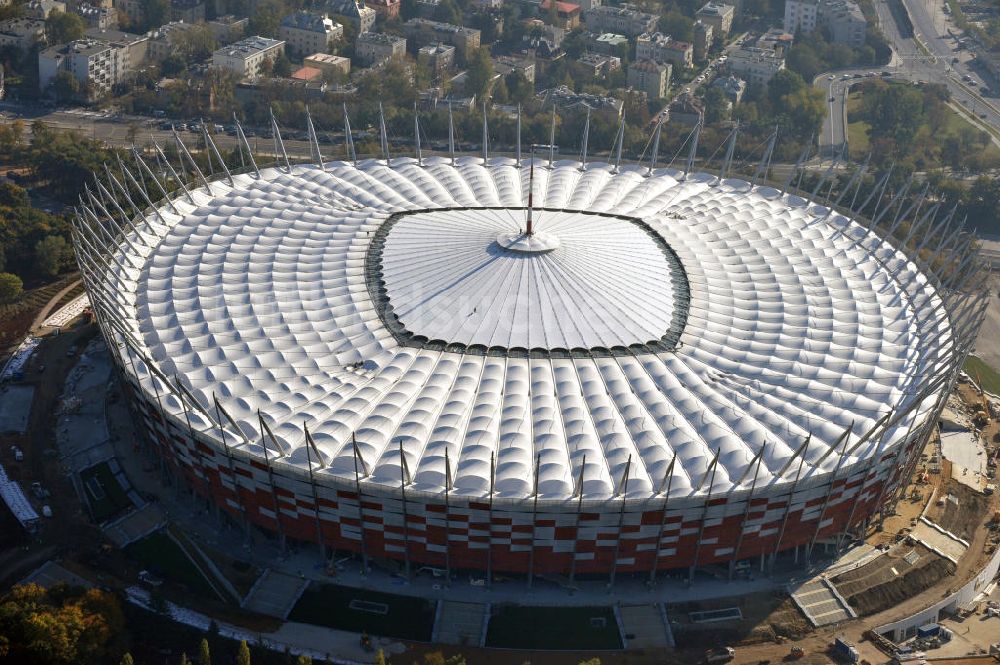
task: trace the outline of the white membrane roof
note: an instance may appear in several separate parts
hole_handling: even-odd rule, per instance
[[[439,210],[400,217],[387,234],[381,261],[388,299],[401,323],[413,334],[448,343],[530,349],[613,347],[657,341],[670,329],[675,308],[671,265],[662,243],[631,221],[609,216],[563,211],[533,210],[533,235],[551,240],[539,250],[510,248],[503,238],[526,235],[526,211],[510,209]]]
[[[412,490],[483,497],[490,492],[492,455],[496,497],[527,498],[568,499],[580,488],[587,499],[618,496],[628,466],[627,496],[641,498],[662,493],[668,464],[676,455],[671,494],[718,493],[750,485],[755,457],[764,447],[757,487],[791,481],[800,471],[804,479],[834,472],[839,455],[831,452],[844,430],[853,426],[852,445],[893,407],[913,398],[918,383],[943,363],[936,341],[950,335],[936,295],[917,268],[897,250],[836,213],[775,191],[699,174],[682,181],[672,169],[622,168],[568,161],[535,170],[534,201],[539,229],[551,235],[541,250],[514,257],[493,243],[522,227],[529,172],[505,157],[489,161],[467,157],[453,165],[446,159],[376,161],[268,169],[194,191],[195,205],[180,197],[132,234],[111,266],[122,318],[163,376],[179,380],[204,409],[191,411],[192,426],[218,438],[212,394],[239,427],[226,426],[227,442],[263,456],[258,410],[277,441],[268,454],[272,463],[304,466],[317,456],[305,444],[306,425],[326,466],[315,471],[354,481],[354,434],[365,482],[397,487],[405,475]],[[497,353],[405,342],[377,311],[380,275],[390,304],[409,331],[430,341],[508,347]],[[620,348],[656,339],[677,320],[684,325],[676,348]],[[167,411],[182,413],[177,398],[149,374]],[[617,351],[540,354],[513,350],[611,347]],[[912,421],[904,418],[891,429],[889,446],[901,440]],[[846,465],[872,455],[875,438],[855,450]],[[383,237],[382,257],[371,266],[372,242]],[[673,272],[663,246],[684,268]],[[718,454],[716,474],[705,473]]]

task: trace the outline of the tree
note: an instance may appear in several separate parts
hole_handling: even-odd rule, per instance
[[[23,283],[19,276],[9,273],[0,273],[0,303],[7,303],[16,300],[21,294],[23,290]]]
[[[297,657],[296,662],[295,660],[296,665],[313,665],[313,661],[311,657],[307,655],[303,654]]]
[[[286,78],[290,76],[292,72],[292,64],[289,58],[286,55],[282,54],[275,59],[272,70],[273,75],[277,77],[284,77]]]
[[[182,652],[179,662],[179,665],[192,665],[191,661],[190,661],[185,652]]]
[[[202,638],[199,647],[197,659],[197,665],[211,665],[211,658],[209,644],[207,638]]]
[[[84,21],[78,14],[65,12],[53,9],[45,21],[45,30],[48,41],[52,44],[64,44],[82,38],[86,28]]]
[[[68,251],[68,245],[65,239],[60,236],[47,236],[35,244],[35,259],[39,269],[44,276],[55,277],[63,267]]]
[[[468,57],[466,88],[467,94],[473,94],[482,99],[489,90],[491,81],[494,73],[493,64],[487,48],[477,48],[469,50]]]
[[[795,71],[784,69],[777,72],[768,85],[768,97],[772,104],[776,106],[780,104],[783,97],[796,92],[807,85],[801,76]]]
[[[72,73],[68,71],[60,71],[51,80],[48,87],[52,94],[60,101],[67,101],[76,97],[80,91],[80,83]]]
[[[170,0],[139,0],[142,27],[146,29],[159,27],[169,21],[170,13]]]
[[[132,656],[128,651],[122,657],[120,661],[119,665],[134,665],[134,660]]]
[[[238,648],[236,660],[236,665],[251,665],[250,652],[246,640],[241,640]]]
[[[724,93],[719,87],[711,86],[704,96],[705,108],[704,120],[706,124],[713,124],[725,119],[728,117],[729,109],[730,104]]]
[[[689,42],[693,41],[694,35],[694,21],[690,18],[677,11],[669,11],[661,16],[658,22],[658,29],[662,32],[672,37],[676,40]]]

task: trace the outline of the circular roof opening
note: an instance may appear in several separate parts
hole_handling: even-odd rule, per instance
[[[451,345],[531,349],[544,354],[553,349],[583,348],[590,354],[609,355],[607,349],[667,341],[671,349],[684,326],[689,297],[687,279],[678,258],[662,237],[639,219],[584,211],[533,209],[533,234],[526,234],[527,211],[523,208],[453,208],[400,213],[383,223],[372,243],[366,267],[370,291],[379,302],[378,310],[402,343],[422,345],[420,339],[440,339]]]

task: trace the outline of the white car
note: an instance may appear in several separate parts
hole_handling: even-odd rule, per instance
[[[831,74],[827,76],[827,79],[831,81],[835,80],[835,75]]]

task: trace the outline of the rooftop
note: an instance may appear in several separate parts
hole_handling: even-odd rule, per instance
[[[214,54],[233,56],[240,55],[248,55],[268,50],[283,44],[283,41],[259,36],[251,36],[219,49]]]

